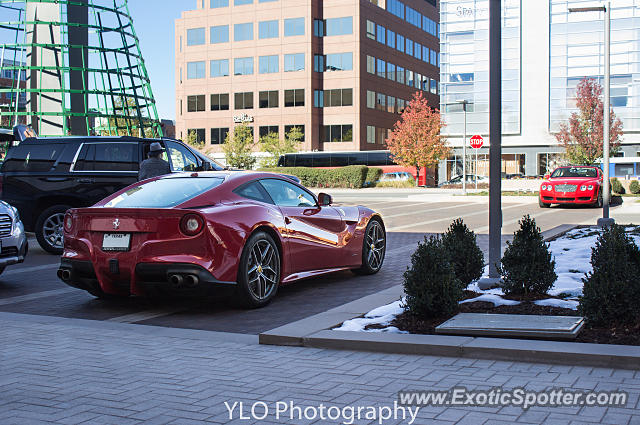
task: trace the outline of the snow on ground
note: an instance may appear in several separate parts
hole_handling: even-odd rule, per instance
[[[494,304],[494,306],[507,305],[517,305],[521,302],[512,300],[505,299],[498,295],[494,294],[485,293],[475,298],[467,299],[459,302],[460,304],[473,302],[479,301],[490,302]]]
[[[568,309],[577,310],[578,305],[578,301],[574,300],[565,300],[554,298],[547,299],[541,300],[533,302],[537,305],[564,308]]]
[[[406,331],[401,331],[396,327],[392,326],[388,326],[382,329],[365,329],[366,326],[375,324],[384,326],[390,324],[397,315],[401,314],[404,310],[402,306],[404,299],[395,302],[375,309],[366,314],[363,318],[356,318],[346,321],[339,327],[332,330],[345,331],[374,332],[407,333]]]

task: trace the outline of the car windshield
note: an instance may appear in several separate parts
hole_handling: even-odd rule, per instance
[[[597,169],[589,167],[568,167],[564,168],[558,168],[552,173],[551,178],[558,178],[581,177],[593,178],[597,177]]]
[[[202,193],[219,185],[223,182],[223,178],[217,177],[188,177],[184,178],[168,178],[152,181],[133,188],[121,194],[104,205],[108,208],[169,208],[180,204]]]

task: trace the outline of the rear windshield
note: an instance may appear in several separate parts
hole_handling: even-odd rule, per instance
[[[153,181],[133,188],[108,202],[104,207],[131,208],[167,208],[176,206],[202,193],[219,185],[223,182],[223,178],[215,177],[201,177],[197,178],[189,177],[184,178],[167,178]]]
[[[551,178],[566,177],[582,177],[593,178],[597,177],[597,168],[577,167],[566,168],[561,168],[557,169],[552,173]]]
[[[66,145],[58,143],[54,144],[40,143],[42,144],[30,143],[21,143],[20,145],[13,147],[9,150],[2,166],[2,172],[26,171],[35,172],[45,172],[50,171],[60,154],[64,149]]]

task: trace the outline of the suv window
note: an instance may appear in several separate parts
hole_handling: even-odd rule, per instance
[[[198,166],[198,161],[195,155],[184,146],[178,143],[169,141],[165,141],[167,152],[173,171],[194,171]]]
[[[314,198],[310,193],[291,183],[282,180],[274,179],[263,179],[261,183],[277,206],[298,207],[316,207],[316,202]]]
[[[58,157],[64,149],[65,145],[61,144],[43,144],[22,143],[10,149],[6,157],[2,167],[3,172],[19,171],[42,172],[50,171]]]
[[[138,154],[138,144],[134,143],[89,143],[82,145],[74,166],[72,171],[98,171],[121,172],[133,172],[138,171],[139,167]]]
[[[266,203],[273,204],[273,201],[272,201],[262,185],[255,181],[244,185],[234,190],[233,192],[242,197]]]

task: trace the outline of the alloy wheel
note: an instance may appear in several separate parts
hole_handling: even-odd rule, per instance
[[[64,217],[64,213],[57,213],[48,217],[43,224],[43,235],[45,240],[51,247],[56,248],[63,249],[63,243],[64,231],[63,227]]]
[[[373,220],[368,230],[366,237],[366,245],[367,252],[366,254],[367,262],[370,268],[377,271],[381,267],[384,255],[386,245],[385,240],[385,233],[380,224],[377,220]]]
[[[279,256],[274,245],[269,241],[265,239],[259,239],[254,245],[251,250],[247,264],[248,287],[254,297],[258,300],[263,300],[268,299],[275,290],[276,290],[279,278]]]

